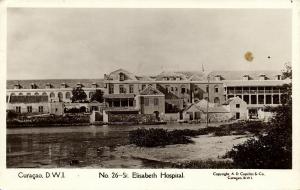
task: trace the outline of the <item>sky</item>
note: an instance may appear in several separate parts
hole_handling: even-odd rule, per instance
[[[9,8],[7,18],[7,79],[55,79],[78,78],[103,78],[103,75],[120,68],[127,70],[139,75],[153,75],[165,71],[201,71],[203,64],[205,71],[234,70],[283,70],[285,62],[290,62],[292,58],[291,35],[291,11],[287,9],[138,9],[80,8]],[[252,52],[253,61],[247,61],[244,56],[246,52]]]

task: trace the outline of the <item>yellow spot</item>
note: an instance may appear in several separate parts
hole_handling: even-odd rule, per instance
[[[251,62],[254,58],[252,52],[248,51],[249,52],[246,52],[244,56],[247,61]]]

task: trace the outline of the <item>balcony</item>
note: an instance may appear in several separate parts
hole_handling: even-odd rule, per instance
[[[234,90],[227,90],[228,94],[234,94]]]

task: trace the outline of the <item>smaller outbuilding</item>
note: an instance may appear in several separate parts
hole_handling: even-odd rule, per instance
[[[234,98],[229,98],[223,105],[228,107],[233,118],[237,120],[247,120],[248,118],[248,114],[247,103],[240,98],[238,97],[232,97]]]

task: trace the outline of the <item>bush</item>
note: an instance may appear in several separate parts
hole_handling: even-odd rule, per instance
[[[240,168],[263,169],[292,169],[292,100],[291,93],[292,84],[289,84],[286,91],[286,100],[282,102],[285,103],[284,104],[275,108],[269,109],[276,114],[268,124],[268,129],[267,127],[263,134],[259,134],[257,138],[253,138],[240,145],[234,146],[232,150],[226,153],[225,157],[232,158],[234,163],[235,167]],[[282,74],[291,79],[292,74],[290,67],[287,72]]]
[[[8,112],[7,110],[7,120],[9,120],[17,118],[19,115],[19,114],[14,111],[9,110]]]
[[[183,168],[188,169],[186,168],[199,169],[229,169],[233,168],[233,165],[231,161],[222,161],[206,160],[201,161],[203,160],[198,161],[199,160],[195,161],[191,161],[179,164],[174,164],[170,167],[177,168]]]
[[[193,142],[190,138],[184,135],[184,131],[183,133],[181,133],[177,130],[178,131],[172,131],[168,132],[167,130],[163,129],[136,129],[138,130],[131,131],[129,134],[129,139],[130,143],[132,143],[138,146],[146,147],[150,147],[163,146],[173,144],[185,144]]]

